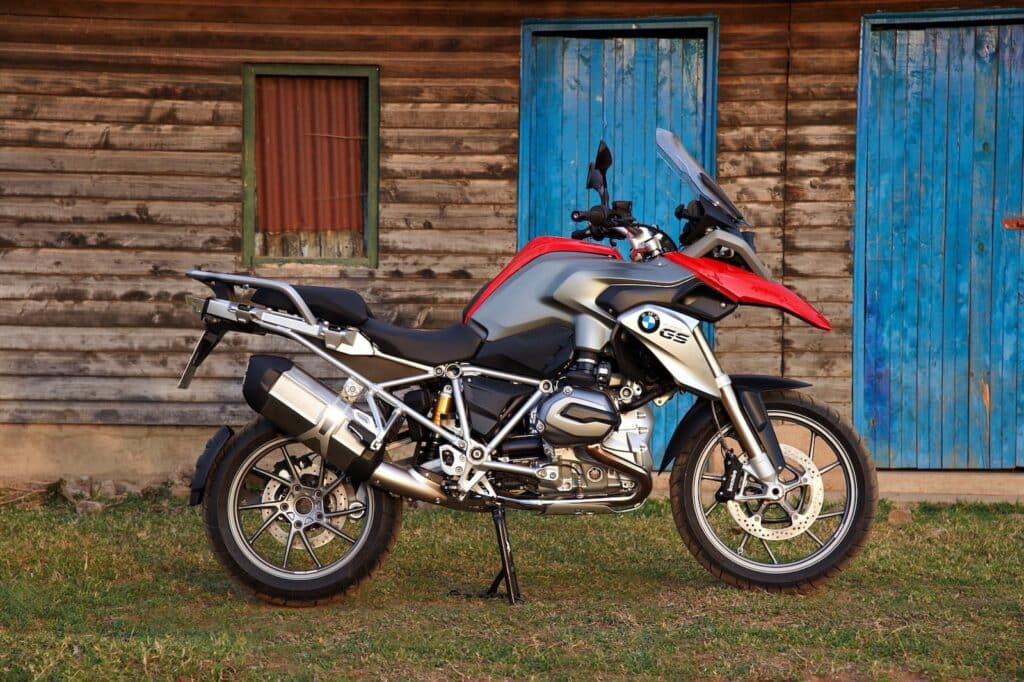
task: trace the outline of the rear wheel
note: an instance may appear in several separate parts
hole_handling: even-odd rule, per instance
[[[270,422],[259,418],[233,437],[211,475],[205,498],[204,517],[207,533],[216,557],[240,583],[268,602],[292,606],[314,605],[340,598],[369,577],[381,564],[395,543],[401,520],[401,500],[368,485],[355,483],[303,444],[279,432]]]
[[[719,503],[714,496],[723,481],[725,452],[730,451],[742,461],[747,459],[730,423],[719,408],[720,428],[713,418],[676,452],[670,486],[673,514],[678,529],[689,550],[710,572],[731,584],[744,589],[759,588],[775,591],[809,591],[830,581],[864,546],[877,510],[877,483],[873,463],[856,431],[834,410],[797,391],[772,391],[762,396],[779,440],[787,466],[779,476],[786,493],[774,496],[754,479],[745,479],[738,499]]]

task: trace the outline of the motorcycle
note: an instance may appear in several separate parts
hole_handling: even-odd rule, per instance
[[[396,541],[404,499],[492,515],[502,568],[484,595],[522,599],[505,520],[509,508],[548,514],[593,514],[637,510],[651,494],[655,468],[650,447],[654,407],[685,391],[697,399],[675,430],[657,471],[672,467],[669,488],[674,522],[688,550],[714,575],[739,588],[803,592],[821,586],[839,572],[865,544],[878,505],[875,471],[861,438],[839,413],[798,390],[810,384],[780,377],[728,374],[721,367],[703,330],[745,305],[774,307],[827,332],[830,322],[799,296],[769,278],[743,215],[671,132],[657,130],[658,155],[695,190],[695,198],[674,212],[685,223],[678,246],[664,230],[636,220],[629,201],[609,201],[607,174],[613,155],[601,141],[585,185],[598,193],[601,202],[570,217],[587,225],[567,238],[543,237],[532,240],[467,305],[461,322],[440,330],[407,329],[378,320],[357,291],[300,285],[241,275],[192,270],[187,276],[212,288],[212,296],[192,299],[205,327],[178,385],[186,389],[197,369],[227,332],[280,335],[335,366],[345,378],[333,389],[283,356],[252,355],[241,391],[257,417],[237,433],[225,425],[213,435],[197,462],[189,503],[202,505],[206,531],[215,555],[233,577],[265,601],[293,605],[320,604],[340,597],[376,572]],[[629,242],[629,260],[625,260],[605,239]],[[392,459],[402,445],[411,455]]]

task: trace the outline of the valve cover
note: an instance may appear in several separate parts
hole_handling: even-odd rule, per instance
[[[619,426],[621,419],[617,409],[608,396],[600,391],[568,386],[559,393],[552,396],[540,405],[538,412],[537,428],[544,440],[554,446],[583,445],[601,442]]]

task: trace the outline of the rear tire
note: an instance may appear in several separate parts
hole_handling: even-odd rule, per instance
[[[768,391],[762,396],[788,460],[805,466],[793,465],[794,474],[809,479],[819,470],[821,485],[816,492],[811,485],[800,487],[783,499],[796,515],[771,502],[714,503],[713,491],[721,484],[715,481],[716,472],[722,472],[718,427],[712,418],[673,454],[674,466],[670,481],[671,505],[676,526],[689,551],[708,571],[729,584],[742,589],[762,589],[775,592],[810,592],[824,585],[847,566],[864,547],[877,511],[878,491],[874,465],[859,435],[835,410],[798,391]],[[741,453],[727,418],[719,407],[718,414],[727,443]],[[811,435],[809,448],[786,442],[789,434],[795,442],[798,428],[805,428]],[[846,504],[839,513],[836,490],[841,479],[853,492],[847,491]],[[782,542],[793,543],[793,561],[779,551]],[[823,442],[834,452],[835,466],[822,453]],[[834,534],[826,536],[824,531],[834,525]],[[804,547],[809,554],[803,559],[798,558]],[[812,455],[818,447],[817,463]],[[808,519],[811,525],[801,530]],[[713,497],[705,497],[710,488]]]
[[[335,601],[354,591],[380,567],[395,544],[401,523],[402,500],[365,484],[355,485],[328,465],[320,472],[324,460],[262,418],[257,418],[231,438],[215,463],[206,488],[203,513],[207,536],[216,557],[238,583],[264,601],[285,606],[313,606]],[[284,557],[284,567],[275,558],[263,556],[264,548],[274,550],[275,541]],[[358,537],[351,528],[352,522],[361,524]],[[325,551],[334,542],[332,556]]]

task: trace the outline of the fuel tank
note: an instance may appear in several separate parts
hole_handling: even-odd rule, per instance
[[[540,255],[522,265],[496,288],[488,292],[485,299],[471,304],[467,318],[487,330],[487,341],[494,341],[533,330],[552,323],[567,323],[574,327],[576,348],[598,352],[608,343],[616,317],[598,306],[597,298],[609,285],[624,284],[674,288],[693,279],[693,275],[661,257],[647,262],[632,262],[615,259],[598,253],[576,252],[553,252]]]

